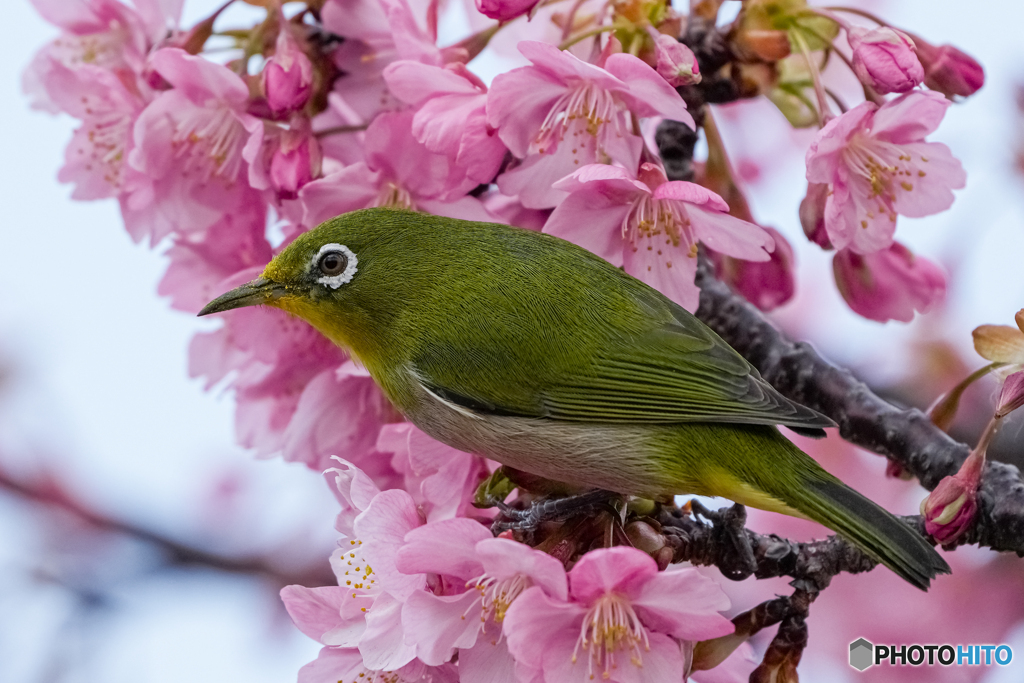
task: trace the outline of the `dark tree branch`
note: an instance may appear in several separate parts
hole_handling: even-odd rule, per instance
[[[920,410],[898,408],[881,399],[848,371],[826,361],[808,343],[792,343],[755,307],[713,276],[707,263],[702,263],[697,276],[701,297],[697,317],[714,330],[758,369],[762,377],[787,397],[827,415],[838,423],[840,435],[849,442],[892,459],[918,479],[925,488],[933,490],[941,479],[956,472],[970,451],[969,447],[952,439],[935,425]],[[958,540],[957,545],[975,543],[1000,551],[1010,551],[1024,557],[1024,482],[1016,466],[988,461],[978,494],[979,512],[973,529]]]
[[[877,563],[838,535],[811,542],[796,542],[771,534],[761,534],[736,524],[738,520],[745,520],[745,509],[738,504],[730,508],[713,512],[702,510],[697,514],[711,522],[706,524],[677,508],[663,507],[657,518],[667,545],[674,550],[673,562],[687,561],[695,565],[716,566],[728,579],[741,580],[753,575],[758,578],[792,577],[791,586],[809,593],[818,593],[829,585],[833,576],[841,572],[859,573],[871,570]],[[746,550],[737,551],[734,538],[739,538],[751,552],[753,563],[748,559]],[[919,517],[911,517],[906,520],[919,527]]]

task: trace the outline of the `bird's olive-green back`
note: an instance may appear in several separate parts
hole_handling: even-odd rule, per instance
[[[401,409],[413,399],[408,386],[409,372],[443,398],[479,411],[587,422],[643,422],[662,423],[708,421],[778,424],[812,428],[832,425],[829,420],[782,397],[759,378],[755,370],[706,326],[663,295],[579,247],[551,236],[497,224],[487,224],[385,209],[369,209],[340,216],[297,238],[267,269],[265,276],[280,283],[307,266],[322,244],[345,244],[358,257],[358,270],[351,282],[333,291],[324,288],[313,301],[284,300],[278,305],[309,320],[334,340],[351,348]]]

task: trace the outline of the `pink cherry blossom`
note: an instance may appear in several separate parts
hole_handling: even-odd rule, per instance
[[[657,289],[690,311],[696,310],[699,302],[699,291],[694,282],[698,241],[716,251],[737,258],[754,261],[769,261],[773,238],[760,227],[728,215],[726,202],[716,194],[696,184],[679,181],[667,181],[663,170],[657,165],[644,163],[638,177],[621,167],[598,164],[586,166],[556,184],[556,189],[567,192],[569,196],[553,211],[544,231],[581,245]]]
[[[51,98],[56,90],[52,81],[54,66],[58,64],[72,71],[84,66],[108,70],[128,88],[143,69],[146,56],[152,47],[177,25],[184,0],[136,0],[134,8],[113,0],[31,0],[36,9],[46,20],[62,29],[62,35],[39,51],[24,75],[23,87],[33,98],[33,107],[55,112],[61,109]]]
[[[852,60],[855,73],[862,82],[882,94],[907,92],[922,82],[925,77],[924,69],[916,54],[914,41],[903,32],[883,26],[868,30],[861,27],[850,27],[847,32],[849,42],[853,51]]]
[[[436,45],[436,32],[424,28],[424,24],[436,26],[437,5],[418,2],[417,9],[426,8],[427,17],[418,18],[406,0],[327,0],[322,11],[324,27],[347,40],[330,54],[332,59],[344,76],[338,79],[335,91],[344,97],[346,103],[366,121],[371,120],[378,112],[399,109],[400,103],[392,97],[381,77],[383,69],[396,60],[407,59],[439,66],[445,62],[444,54]]]
[[[422,662],[414,661],[393,671],[384,671],[368,669],[365,665],[362,657],[358,650],[326,647],[321,650],[317,659],[303,666],[298,672],[298,683],[353,683],[358,682],[379,683],[455,683],[460,680],[458,670],[454,665],[448,664],[438,667],[427,667]]]
[[[412,135],[413,112],[379,114],[366,131],[366,162],[351,165],[306,185],[299,194],[304,208],[303,224],[312,227],[341,213],[374,206],[396,206],[450,217],[487,221],[492,220],[479,200],[465,194],[478,183],[467,176],[466,170],[445,155],[431,152]]]
[[[503,626],[513,658],[530,668],[542,671],[545,683],[585,682],[596,678],[620,683],[679,681],[687,675],[679,641],[705,640],[733,632],[732,623],[718,612],[727,608],[730,602],[717,584],[691,568],[658,571],[656,563],[648,554],[628,546],[593,550],[582,557],[569,573],[569,600],[557,598],[538,586],[528,588],[509,606]]]
[[[413,134],[429,151],[446,155],[459,166],[466,169],[467,176],[478,183],[488,184],[493,180],[505,156],[506,149],[496,131],[488,125],[485,110],[487,95],[487,86],[461,63],[448,64],[444,68],[410,60],[402,60],[393,63],[384,70],[383,76],[391,92],[402,101],[418,108],[411,123]]]
[[[376,493],[353,522],[353,536],[344,538],[339,542],[340,547],[331,557],[331,565],[337,578],[338,586],[315,588],[288,585],[280,595],[294,622],[304,633],[326,645],[341,648],[358,648],[364,667],[376,671],[394,671],[412,662],[415,656],[414,648],[407,644],[401,621],[401,607],[410,595],[427,587],[425,574],[400,573],[395,567],[396,555],[406,535],[422,523],[417,507],[405,491],[394,489]]]
[[[245,190],[243,148],[250,135],[262,128],[262,122],[246,112],[249,95],[248,87],[239,76],[227,68],[176,48],[164,48],[150,57],[150,65],[174,88],[157,96],[139,116],[134,129],[135,146],[129,157],[129,164],[150,178],[152,184],[148,191],[136,191],[129,200],[125,218],[130,232],[137,231],[157,241],[170,232],[198,232],[206,229],[225,212],[239,209]]]
[[[892,245],[898,213],[912,218],[930,215],[947,209],[953,202],[953,190],[965,186],[966,176],[960,164],[944,144],[924,141],[924,136],[936,130],[950,102],[937,93],[913,91],[889,101],[879,107],[870,102],[863,103],[831,121],[822,128],[808,150],[806,176],[809,182],[828,184],[830,192],[825,209],[825,226],[831,243],[838,249],[849,248],[860,254],[869,254]]]
[[[882,322],[893,320],[908,322],[913,319],[915,311],[926,312],[936,303],[944,299],[946,288],[945,275],[939,267],[926,259],[915,255],[897,241],[887,248],[867,255],[861,255],[850,249],[840,250],[833,259],[833,269],[838,288],[850,308],[863,317]]]
[[[341,509],[336,519],[335,526],[336,530],[343,535],[350,538],[354,537],[354,523],[357,516],[368,508],[373,499],[381,492],[381,488],[375,483],[374,479],[361,469],[344,459],[333,457],[338,465],[324,471],[324,476]]]
[[[630,54],[614,54],[608,57],[603,68],[586,63],[569,53],[540,42],[522,41],[518,50],[533,63],[495,77],[487,102],[488,121],[515,156],[523,160],[520,165],[499,177],[498,184],[504,194],[518,195],[524,206],[531,208],[552,208],[566,195],[553,187],[554,183],[585,165],[615,161],[629,169],[637,166],[644,141],[633,133],[632,117],[662,116],[694,125],[681,97],[653,68]]]
[[[699,68],[696,58],[692,51],[677,39],[671,36],[655,32],[655,49],[657,57],[657,71],[669,84],[675,87],[699,83],[701,79]]]
[[[793,250],[788,241],[775,228],[763,227],[772,239],[775,246],[768,261],[752,261],[733,258],[709,250],[709,255],[714,264],[717,277],[728,284],[761,310],[770,311],[788,302],[795,294],[795,280],[794,273],[795,263]]]
[[[129,89],[113,71],[89,65],[81,65],[74,69],[54,60],[49,65],[45,85],[49,98],[61,110],[82,121],[82,125],[76,130],[66,150],[64,167],[59,171],[58,180],[76,184],[71,197],[82,201],[118,196],[138,183],[140,174],[125,163],[133,145],[132,132],[135,121],[145,106],[145,96],[136,89]]]
[[[477,456],[454,449],[433,439],[410,423],[396,423],[382,426],[376,445],[376,451],[382,454],[390,454],[391,467],[404,477],[403,488],[411,493],[424,510],[429,522],[471,513],[483,513],[472,508],[473,496],[480,483],[489,472],[488,462]]]
[[[267,103],[271,111],[278,116],[290,113],[304,107],[312,92],[312,65],[293,34],[293,27],[282,15],[280,29],[274,53],[267,59],[263,73],[263,85]]]
[[[502,624],[509,608],[523,591],[535,584],[560,601],[567,599],[567,579],[562,563],[551,556],[510,539],[493,538],[487,528],[473,520],[458,518],[431,523],[410,532],[397,557],[397,565],[401,571],[437,575],[439,583],[433,592],[412,593],[403,609],[403,626],[416,646],[417,657],[428,664],[439,664],[449,660],[457,649],[460,670],[464,680],[499,680],[510,675],[515,665],[509,654],[502,633]]]

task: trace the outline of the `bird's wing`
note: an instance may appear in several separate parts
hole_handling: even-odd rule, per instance
[[[492,359],[476,371],[474,353],[459,353],[450,347],[432,349],[415,362],[415,372],[424,387],[443,400],[475,412],[593,423],[658,424],[707,422],[786,425],[813,436],[822,436],[821,428],[836,426],[830,419],[783,396],[760,377],[758,371],[706,326],[682,308],[660,297],[657,301],[644,302],[649,312],[653,303],[657,314],[641,334],[608,336],[568,370],[559,365],[533,365],[529,376],[515,372],[513,358],[498,371]],[[510,385],[523,389],[523,393],[508,393]],[[490,391],[480,391],[483,386],[493,387]],[[478,381],[486,372],[488,381]]]

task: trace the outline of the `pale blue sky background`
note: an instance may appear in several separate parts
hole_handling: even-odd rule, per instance
[[[161,254],[130,242],[113,201],[82,203],[69,201],[70,188],[54,180],[74,122],[29,110],[19,86],[20,73],[36,49],[56,34],[24,0],[7,0],[0,66],[0,214],[4,219],[0,257],[0,357],[15,364],[14,384],[0,398],[0,457],[6,465],[31,473],[25,454],[42,452],[84,499],[101,510],[225,552],[289,546],[297,563],[308,561],[333,542],[333,501],[319,478],[304,468],[274,460],[259,463],[232,443],[233,399],[220,392],[207,393],[186,375],[186,347],[191,334],[216,324],[171,311],[154,293],[164,266]],[[73,608],[63,592],[27,578],[48,549],[23,507],[0,494],[0,681],[42,681],[37,665],[52,647],[63,651],[71,668],[63,680],[139,683],[153,681],[289,681],[318,645],[281,623],[278,606],[257,583],[217,575],[179,572],[146,578],[141,572],[149,560],[136,552],[132,566],[103,568],[117,577],[116,609],[88,626],[89,638],[59,628]],[[881,13],[937,43],[953,42],[980,59],[989,73],[986,87],[966,104],[953,107],[935,139],[947,142],[968,169],[968,188],[960,193],[952,211],[933,218],[901,221],[899,236],[922,254],[956,268],[946,326],[968,350],[971,328],[984,322],[1007,323],[1024,303],[1024,184],[1012,170],[1013,149],[1022,130],[1014,105],[1014,84],[1024,80],[1024,10],[1020,4],[916,0],[888,4]],[[856,318],[846,310],[830,282],[828,257],[801,239],[795,210],[804,189],[802,155],[795,154],[750,191],[756,217],[792,238],[801,264],[801,302],[829,312],[811,321],[781,314],[827,354],[878,378],[896,374],[907,359],[900,345],[921,323],[883,326]],[[221,525],[209,526],[211,488],[225,476],[243,482],[243,491]],[[195,20],[219,2],[186,0],[186,17]],[[751,135],[727,137],[727,144],[765,145],[765,140]],[[991,677],[990,683],[1018,681],[1023,667]],[[1017,657],[1024,661],[1024,632],[1015,640]],[[763,135],[784,130],[773,124],[758,132]],[[457,31],[458,17],[444,24]]]

